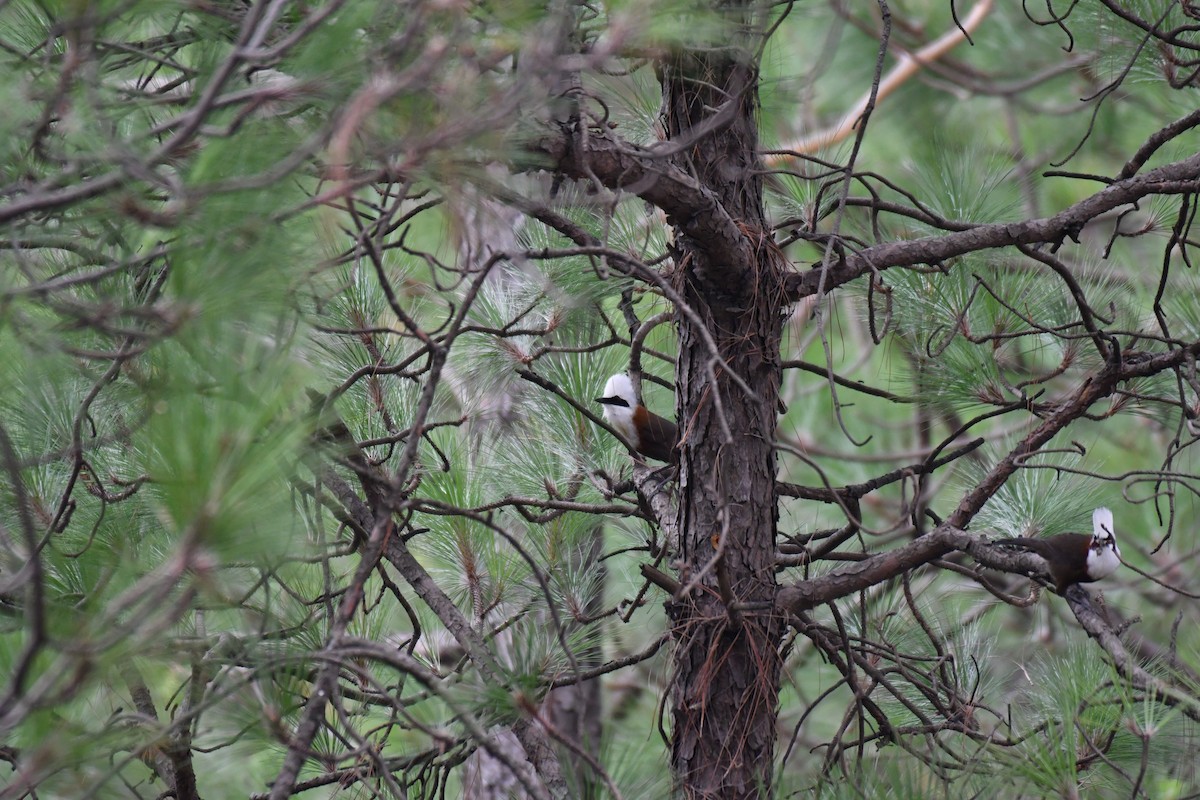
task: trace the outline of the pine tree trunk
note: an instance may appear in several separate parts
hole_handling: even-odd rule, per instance
[[[676,160],[714,194],[750,242],[748,263],[717,263],[702,244],[676,230],[676,283],[699,321],[680,313],[676,395],[681,444],[679,519],[681,582],[696,586],[668,608],[676,640],[672,691],[672,765],[679,794],[688,798],[754,798],[770,796],[778,699],[780,622],[771,614],[776,588],[773,561],[777,515],[775,433],[780,376],[779,355],[782,322],[781,263],[765,221],[756,122],[758,74],[750,48],[726,47],[683,53],[661,67],[667,137],[674,141],[689,140],[689,130],[718,114],[731,98],[737,107],[730,124],[686,147]],[[715,359],[701,328],[716,342],[721,360]],[[730,370],[748,384],[749,394],[730,377]]]

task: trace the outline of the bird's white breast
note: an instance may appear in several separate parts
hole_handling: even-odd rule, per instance
[[[1113,545],[1099,550],[1093,548],[1089,549],[1087,560],[1087,568],[1088,576],[1094,580],[1106,577],[1114,572],[1120,566],[1119,551]]]
[[[604,405],[603,410],[604,416],[610,425],[628,441],[635,446],[640,442],[634,423],[634,409],[622,406],[610,405]]]

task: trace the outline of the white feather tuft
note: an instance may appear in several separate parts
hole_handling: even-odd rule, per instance
[[[1111,510],[1105,507],[1099,507],[1093,513],[1093,536],[1105,538],[1111,537],[1115,539],[1115,533],[1113,517]]]

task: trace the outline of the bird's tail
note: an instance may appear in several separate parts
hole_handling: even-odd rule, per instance
[[[1001,546],[1010,547],[1016,549],[1032,550],[1035,545],[1036,540],[1023,537],[1017,537],[1015,538],[1008,538],[991,541],[991,544]]]
[[[1098,536],[1105,532],[1110,535],[1114,535],[1114,526],[1113,515],[1110,509],[1103,507],[1099,507],[1093,513],[1093,534]]]

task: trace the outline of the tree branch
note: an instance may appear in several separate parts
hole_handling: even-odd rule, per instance
[[[1091,595],[1081,586],[1077,584],[1067,588],[1065,598],[1083,629],[1109,656],[1120,673],[1140,689],[1149,693],[1165,705],[1177,708],[1192,720],[1200,721],[1200,703],[1194,695],[1171,686],[1143,669],[1125,647],[1117,633],[1109,624],[1104,613],[1095,607]]]
[[[794,301],[816,293],[822,285],[822,270],[826,271],[822,291],[827,292],[872,271],[881,271],[893,267],[941,263],[955,257],[983,250],[1019,245],[1059,243],[1068,238],[1075,239],[1084,226],[1099,215],[1153,194],[1177,194],[1200,191],[1200,154],[1118,182],[1050,217],[1015,223],[998,223],[981,225],[947,235],[882,243],[865,249],[824,267],[816,265],[811,271],[790,275],[785,283],[790,299]]]
[[[577,180],[599,180],[606,188],[627,191],[640,197],[663,211],[671,224],[678,226],[681,232],[696,241],[713,262],[731,270],[755,263],[753,250],[737,221],[731,217],[712,191],[656,154],[615,139],[603,131],[591,129],[583,143],[587,150],[580,150],[580,139],[571,140],[568,136],[545,136],[530,146],[534,152],[550,160],[549,168]],[[737,280],[737,275],[729,275],[729,282]]]

